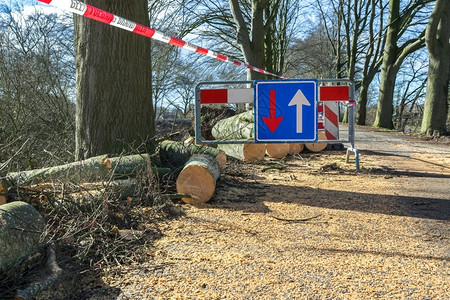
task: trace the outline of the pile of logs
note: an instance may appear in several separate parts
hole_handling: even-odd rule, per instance
[[[77,183],[82,190],[63,193],[61,200],[69,199],[73,202],[85,197],[86,190],[91,197],[104,197],[106,193],[111,197],[127,199],[134,196],[138,185],[136,178],[143,175],[158,179],[168,176],[176,176],[176,184],[177,196],[186,203],[195,205],[209,201],[214,194],[221,169],[226,165],[228,156],[247,162],[262,160],[267,155],[272,158],[281,159],[289,155],[297,155],[306,148],[314,152],[320,151],[327,147],[326,143],[295,144],[280,143],[264,144],[255,143],[235,144],[220,144],[216,148],[166,140],[161,142],[158,147],[157,155],[142,154],[114,157],[103,155],[63,165],[27,171],[9,173],[5,176],[0,176],[0,273],[10,268],[13,263],[37,247],[45,226],[42,216],[29,204],[18,201],[7,203],[8,197],[14,194],[14,190],[26,187],[31,190],[38,185],[42,190],[44,186],[51,187],[55,181]],[[220,121],[212,128],[212,134],[218,140],[254,140],[253,111],[248,111]],[[320,134],[318,139],[325,139]],[[13,230],[21,227],[21,231]]]

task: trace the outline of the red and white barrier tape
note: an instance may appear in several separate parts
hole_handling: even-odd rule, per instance
[[[194,45],[172,36],[168,36],[151,28],[147,27],[92,6],[76,0],[37,0],[44,3],[53,5],[60,8],[79,15],[104,23],[157,40],[161,42],[175,46],[210,57],[255,71],[261,73],[283,79],[287,79],[281,76],[247,64],[238,60],[231,59],[226,56],[204,48]]]

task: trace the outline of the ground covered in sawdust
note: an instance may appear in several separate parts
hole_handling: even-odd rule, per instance
[[[450,233],[449,219],[450,205],[450,152],[437,154],[387,154],[362,149],[361,154],[361,170],[356,172],[354,163],[345,164],[345,151],[327,151],[319,153],[305,153],[276,162],[267,160],[259,164],[244,164],[231,161],[222,173],[213,199],[199,208],[175,202],[178,217],[158,223],[161,237],[155,241],[145,263],[120,267],[102,274],[95,284],[79,282],[80,289],[90,288],[85,299],[375,299],[447,299],[450,294]],[[41,297],[50,296],[44,292]]]

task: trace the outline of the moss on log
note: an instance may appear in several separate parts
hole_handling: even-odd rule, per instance
[[[0,273],[6,272],[23,258],[34,250],[38,248],[45,225],[44,219],[34,207],[27,203],[19,201],[15,201],[0,206]]]
[[[180,173],[176,181],[176,185],[177,193],[190,195],[190,197],[182,197],[182,199],[185,203],[194,204],[198,204],[206,202],[210,200],[215,191],[216,182],[220,175],[220,167],[216,159],[208,155],[201,154],[192,156],[185,165],[183,169]]]
[[[181,170],[189,159],[196,154],[205,154],[215,158],[221,167],[225,167],[227,160],[226,153],[219,149],[206,146],[200,146],[193,144],[184,144],[180,142],[166,140],[159,144],[159,155],[161,164],[170,168],[173,170]]]

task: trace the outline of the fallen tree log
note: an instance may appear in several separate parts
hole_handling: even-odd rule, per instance
[[[250,143],[248,144],[218,144],[218,148],[224,151],[227,155],[243,161],[250,162],[261,160],[264,158],[266,150],[265,144]]]
[[[159,144],[159,156],[161,164],[170,168],[173,170],[180,170],[193,155],[198,154],[205,154],[215,158],[221,167],[225,167],[227,161],[227,157],[225,152],[219,149],[206,146],[200,146],[193,144],[186,144],[179,142],[166,140]]]
[[[325,133],[319,131],[318,134],[318,142],[312,143],[305,143],[305,147],[309,150],[313,152],[319,152],[323,150],[327,147],[327,143],[321,142],[319,141],[321,140],[325,140],[327,139]]]
[[[147,154],[136,154],[127,156],[108,158],[107,155],[96,156],[88,159],[63,165],[39,169],[20,172],[14,172],[6,174],[6,179],[1,180],[1,186],[6,190],[8,186],[27,186],[35,183],[44,182],[49,182],[56,179],[64,181],[79,182],[98,181],[109,176],[114,179],[119,178],[135,177],[139,172],[151,165],[151,157]],[[152,171],[158,176],[161,177],[169,173],[172,170],[165,168],[160,168],[152,167]]]
[[[269,143],[267,144],[266,145],[266,152],[269,157],[274,158],[281,159],[286,157],[289,153],[290,148],[289,144],[285,143]]]
[[[304,148],[304,144],[302,143],[290,143],[289,146],[290,146],[289,151],[289,155],[297,155],[301,152],[302,152]]]
[[[219,121],[212,129],[212,135],[217,140],[254,140],[254,120],[253,111],[251,110]],[[219,144],[218,148],[224,151],[228,155],[243,161],[251,162],[263,159],[266,151],[266,147],[264,144],[254,143],[250,143],[246,144]]]
[[[182,197],[182,199],[185,203],[194,204],[198,204],[206,202],[210,200],[215,191],[216,182],[220,175],[220,167],[216,159],[207,155],[201,154],[192,156],[185,165],[183,169],[180,173],[176,181],[176,185],[177,193],[190,195],[190,197]]]
[[[0,273],[6,272],[12,267],[34,250],[38,248],[45,226],[45,222],[41,215],[34,207],[27,203],[19,201],[15,201],[0,206]]]

